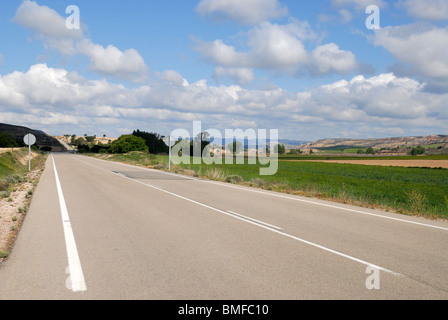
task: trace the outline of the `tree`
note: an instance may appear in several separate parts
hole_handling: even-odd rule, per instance
[[[115,141],[111,144],[110,151],[112,153],[127,153],[133,151],[142,151],[146,152],[148,151],[148,147],[147,147],[144,139],[143,138],[132,135],[122,135],[119,139]]]
[[[132,135],[144,139],[146,145],[149,153],[153,154],[164,153],[168,153],[169,151],[168,147],[164,142],[162,139],[161,135],[160,135],[156,133],[150,133],[138,130],[135,130]]]
[[[237,154],[243,151],[244,149],[243,144],[239,141],[234,141],[233,143],[229,143],[227,147],[228,150],[233,152]]]
[[[284,145],[282,144],[278,144],[274,146],[274,151],[279,154],[282,155],[286,153],[286,149]]]
[[[288,154],[293,155],[301,154],[304,152],[300,149],[291,149],[288,153]]]
[[[193,155],[194,153],[194,148],[196,147],[200,147],[201,155],[206,147],[210,144],[210,134],[207,132],[201,132],[195,137],[191,145],[190,154]]]
[[[368,154],[374,155],[375,154],[375,150],[371,147],[367,148],[367,149],[365,153]]]
[[[87,141],[82,137],[80,137],[74,141],[73,144],[74,145],[78,147],[80,146],[87,145]]]
[[[10,148],[19,147],[19,145],[15,138],[15,137],[12,133],[8,132],[4,132],[0,133],[0,148]]]
[[[412,148],[412,149],[410,153],[412,155],[420,155],[425,153],[426,152],[425,148],[424,148],[420,146],[416,147]]]

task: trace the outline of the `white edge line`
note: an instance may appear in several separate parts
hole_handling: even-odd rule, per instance
[[[87,289],[76,244],[69,216],[61,186],[53,155],[52,154],[52,159],[58,194],[59,199],[64,232],[66,245],[67,254],[69,266],[70,279],[71,283],[71,288],[73,292],[77,292],[86,291]]]
[[[249,220],[259,223],[278,230],[283,230],[282,228],[275,226],[259,220],[243,215],[232,211],[228,210],[228,212],[234,215],[236,215],[246,219]]]
[[[120,164],[121,165],[144,170],[153,171],[164,174],[173,176],[182,177],[186,179],[204,183],[209,183],[218,185],[247,191],[282,198],[311,204],[321,206],[362,214],[379,218],[387,219],[395,221],[417,225],[427,227],[448,231],[448,228],[412,221],[407,220],[393,217],[384,216],[379,214],[371,213],[359,210],[347,208],[342,207],[329,204],[321,203],[303,199],[290,197],[285,195],[274,193],[248,188],[233,185],[215,181],[199,179],[190,177],[186,177],[182,175],[171,173],[153,169],[130,165],[114,161],[110,163]],[[93,160],[111,162],[107,160],[92,158],[88,158]]]
[[[145,183],[138,180],[134,179],[115,173],[111,171],[107,170],[108,171],[116,176],[130,180],[149,187],[168,194],[204,207],[226,215],[257,226],[295,240],[323,250],[345,258],[359,263],[390,274],[397,276],[402,276],[401,274],[368,262],[340,252],[311,242],[291,235],[259,223],[257,223],[230,213],[213,207],[197,201],[185,197],[171,192],[150,184]]]

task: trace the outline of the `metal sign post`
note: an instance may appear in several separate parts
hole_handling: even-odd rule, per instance
[[[29,148],[29,171],[31,171],[31,146],[35,144],[36,142],[36,138],[33,134],[29,133],[31,134],[27,134],[24,138],[24,142]]]
[[[171,149],[173,145],[174,147],[175,141],[174,137],[170,136],[168,136],[167,141],[165,139],[163,140],[165,143],[169,148],[169,170],[171,170],[171,159],[172,151]],[[161,137],[164,138],[166,137]]]

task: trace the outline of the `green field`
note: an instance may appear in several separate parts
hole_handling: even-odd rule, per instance
[[[354,155],[283,155],[279,156],[279,160],[373,160],[371,159],[378,160],[448,160],[448,154],[439,154],[437,155],[426,155],[410,156],[412,155],[404,156],[373,156],[362,155],[358,156]]]
[[[237,182],[242,184],[265,189],[326,199],[367,207],[378,208],[406,214],[413,214],[436,218],[448,219],[448,170],[444,169],[392,167],[296,161],[279,161],[279,168],[277,174],[270,176],[259,176],[259,165],[189,165],[173,166],[172,171],[216,180]],[[152,156],[134,152],[128,155],[114,155],[109,159],[144,166],[154,166],[159,169],[167,169],[168,160],[166,156]],[[412,159],[416,158],[420,160],[424,157],[405,157]],[[431,155],[427,159],[434,159]],[[440,159],[440,155],[434,157]]]

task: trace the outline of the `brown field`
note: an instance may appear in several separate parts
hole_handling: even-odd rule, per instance
[[[444,168],[448,169],[448,160],[294,160],[296,161],[319,162],[335,163],[350,164],[368,165],[375,166],[389,166],[410,167],[421,167],[440,168]]]

